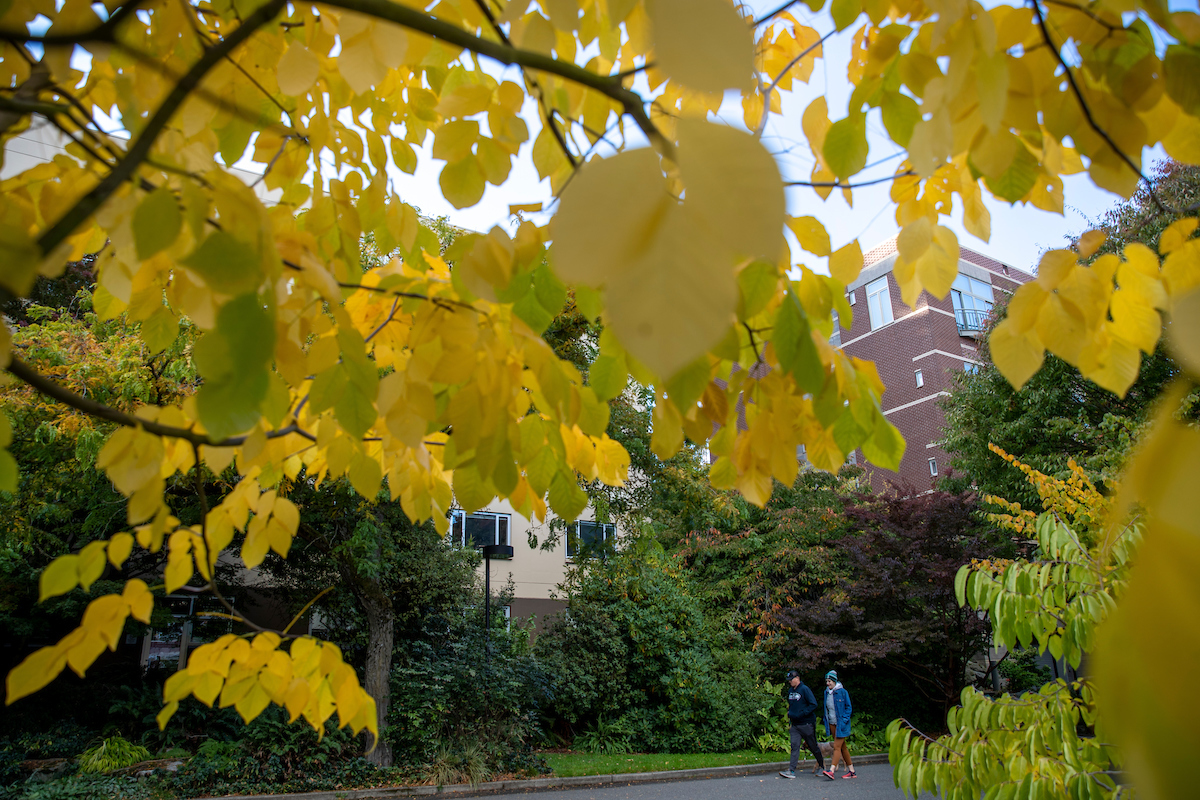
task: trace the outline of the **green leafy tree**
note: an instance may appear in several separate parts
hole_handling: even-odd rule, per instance
[[[604,559],[587,559],[571,571],[564,586],[568,612],[553,622],[535,641],[534,652],[555,680],[553,708],[558,721],[577,736],[587,733],[603,739],[605,725],[616,725],[635,748],[656,752],[721,752],[749,745],[757,731],[761,691],[757,688],[758,662],[740,646],[740,636],[709,619],[688,573],[651,538],[638,538],[623,550]]]
[[[292,546],[299,551],[286,559],[272,555],[263,564],[276,592],[281,592],[291,608],[303,608],[311,598],[331,637],[363,667],[365,689],[373,696],[383,720],[389,719],[392,674],[397,652],[406,641],[419,639],[427,616],[463,610],[470,604],[479,555],[473,550],[454,547],[430,525],[415,526],[397,503],[375,503],[357,494],[347,481],[327,481],[318,485],[302,473],[291,485],[287,496],[305,516]],[[367,759],[381,766],[392,766],[391,740],[385,723],[380,726],[380,743],[369,751]]]
[[[942,481],[944,487],[955,492],[972,485],[984,494],[996,495],[1035,509],[1038,496],[1022,476],[988,449],[993,443],[1040,471],[1066,478],[1069,474],[1068,461],[1072,459],[1103,487],[1113,488],[1140,430],[1148,422],[1154,403],[1181,371],[1163,341],[1142,357],[1137,379],[1122,396],[1085,378],[1077,367],[1055,355],[1047,354],[1044,365],[1018,392],[995,366],[986,335],[980,345],[978,370],[956,374],[951,394],[940,402],[946,416],[944,445],[951,454],[954,474]],[[1200,169],[1168,160],[1156,166],[1149,183],[1143,185],[1134,196],[1108,210],[1092,229],[1106,236],[1092,258],[1122,252],[1127,245],[1136,243],[1157,249],[1163,231],[1181,216],[1179,209],[1193,208],[1200,199]],[[1004,318],[1008,302],[998,305],[995,316]]]
[[[889,726],[890,754],[897,785],[914,797],[921,791],[934,791],[947,798],[974,798],[990,793],[997,797],[1113,797],[1121,793],[1110,770],[1121,762],[1109,719],[1101,711],[1102,687],[1081,669],[1084,657],[1096,650],[1098,628],[1127,591],[1131,562],[1142,532],[1134,525],[1107,527],[1112,508],[1074,463],[1069,480],[1060,480],[1023,466],[1026,477],[1050,510],[1039,515],[1017,509],[1015,515],[993,515],[993,519],[1036,544],[1028,559],[977,559],[959,569],[954,586],[958,604],[967,612],[987,612],[995,645],[1011,649],[1034,648],[1068,667],[1064,675],[1026,692],[989,697],[971,686],[963,690],[960,705],[945,716],[950,733],[935,738],[925,735],[904,718]]]

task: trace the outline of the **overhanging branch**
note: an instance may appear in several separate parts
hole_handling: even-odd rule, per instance
[[[241,446],[249,437],[245,435],[216,440],[195,430],[165,425],[137,417],[78,394],[40,373],[19,359],[14,357],[7,368],[8,372],[44,395],[90,416],[105,420],[127,427],[139,427],[152,434],[185,440],[197,446],[222,447]],[[315,437],[295,424],[266,433],[268,440],[294,434],[315,442]]]
[[[457,46],[507,65],[514,65],[556,75],[604,94],[620,104],[652,143],[665,155],[671,156],[675,147],[651,121],[644,107],[644,100],[640,95],[622,86],[617,76],[599,75],[569,62],[565,62],[548,55],[511,46],[495,41],[485,40],[464,29],[434,18],[423,12],[388,0],[331,0],[323,4],[353,11],[391,22]]]
[[[38,238],[38,245],[43,255],[52,252],[104,203],[124,182],[132,177],[139,166],[144,162],[160,133],[182,104],[211,70],[255,31],[275,17],[285,5],[285,0],[271,0],[249,16],[244,23],[220,42],[209,49],[180,79],[147,123],[120,163],[95,187]]]

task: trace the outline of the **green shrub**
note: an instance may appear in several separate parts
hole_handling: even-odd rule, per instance
[[[1051,672],[1049,668],[1039,663],[1037,649],[1028,648],[1012,651],[997,667],[1000,674],[1007,682],[1006,691],[1014,695],[1019,695],[1029,691],[1038,691],[1051,680]]]
[[[637,542],[603,561],[589,560],[574,568],[567,581],[569,613],[553,621],[538,638],[533,650],[554,678],[553,710],[556,724],[576,732],[576,739],[594,747],[597,720],[619,720],[629,731],[630,749],[641,752],[726,752],[753,745],[763,726],[758,711],[777,701],[765,697],[756,680],[761,670],[756,656],[746,651],[738,637],[705,617],[703,604],[680,565],[651,543]]]
[[[626,754],[632,752],[631,740],[633,732],[631,725],[622,717],[610,722],[600,716],[588,730],[576,737],[573,748],[579,752],[607,755]]]
[[[481,614],[454,612],[429,615],[418,637],[399,643],[391,676],[392,691],[387,736],[396,763],[415,768],[437,763],[443,764],[442,773],[458,770],[467,775],[462,754],[475,752],[465,743],[478,742],[488,774],[548,772],[548,768],[533,750],[544,738],[542,716],[551,698],[551,681],[545,666],[529,653],[527,631],[516,622],[507,628],[498,614],[490,636],[490,668],[486,659]],[[493,608],[501,608],[505,602],[504,593]]]
[[[483,782],[489,775],[487,753],[481,742],[474,741],[460,741],[453,744],[444,744],[440,746],[427,771],[428,778],[439,787],[456,784],[468,783],[473,786]]]
[[[128,767],[151,758],[151,753],[144,747],[132,743],[120,736],[114,736],[102,740],[94,746],[84,751],[79,757],[79,768],[82,773],[105,773]]]

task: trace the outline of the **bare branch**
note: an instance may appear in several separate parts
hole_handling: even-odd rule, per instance
[[[797,186],[801,187],[855,189],[892,181],[904,177],[910,177],[918,175],[915,171],[910,170],[877,179],[855,183],[843,183],[838,181],[826,182],[815,182],[795,181],[785,182],[784,186]]]

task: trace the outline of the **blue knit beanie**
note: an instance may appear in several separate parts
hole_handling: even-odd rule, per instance
[[[838,682],[838,678],[837,674],[835,670],[831,670],[825,674],[826,681],[832,679],[833,681]]]

